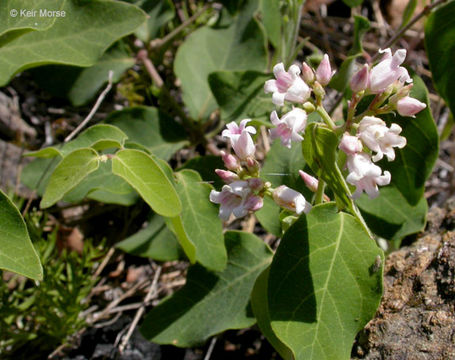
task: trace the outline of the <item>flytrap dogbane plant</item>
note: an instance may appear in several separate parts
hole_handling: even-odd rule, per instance
[[[402,65],[406,56],[406,50],[400,49],[393,54],[390,49],[378,51],[384,55],[377,65],[364,64],[351,78],[350,84],[352,96],[348,103],[347,120],[341,125],[336,125],[324,108],[325,89],[335,72],[331,67],[329,57],[325,54],[317,69],[313,70],[308,64],[303,63],[301,70],[295,63],[286,71],[282,63],[276,64],[273,70],[275,79],[267,80],[264,86],[264,91],[272,94],[272,102],[279,108],[271,113],[270,118],[273,128],[269,130],[271,140],[280,139],[281,145],[291,149],[291,142],[302,142],[304,139],[308,116],[312,112],[316,111],[324,122],[318,124],[334,133],[339,139],[338,147],[345,155],[344,168],[347,169],[346,181],[355,187],[355,192],[346,194],[351,198],[358,198],[364,191],[371,198],[377,197],[379,193],[378,186],[388,185],[391,180],[391,173],[381,169],[377,162],[386,157],[389,162],[395,159],[395,148],[402,149],[406,144],[406,138],[400,135],[402,129],[397,123],[392,123],[389,128],[379,115],[396,112],[403,116],[412,117],[427,105],[409,96],[413,83],[407,71]],[[220,192],[213,190],[210,195],[210,201],[221,205],[219,215],[223,220],[228,220],[231,213],[236,217],[242,217],[263,207],[263,196],[270,196],[278,205],[299,215],[311,211],[311,205],[300,193],[283,185],[273,189],[270,183],[259,178],[260,166],[255,157],[255,145],[252,137],[256,132],[256,128],[247,125],[251,119],[243,119],[238,126],[235,122],[230,122],[222,134],[223,138],[228,139],[235,154],[222,153],[223,160],[228,171],[217,168],[216,172],[226,184]],[[300,170],[300,175],[309,189],[314,192],[323,191],[323,180],[315,178]],[[370,95],[374,95],[365,109],[358,114],[358,105]],[[315,198],[315,205],[329,198],[322,193]],[[289,108],[286,103],[292,103],[292,108],[286,112],[280,110]]]

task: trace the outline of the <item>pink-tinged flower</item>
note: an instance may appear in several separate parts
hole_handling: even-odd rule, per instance
[[[402,82],[412,82],[407,70],[404,67],[400,66],[404,61],[406,56],[406,49],[398,49],[392,57],[392,54],[390,48],[383,50],[379,50],[380,53],[384,53],[382,60],[375,66],[374,66],[370,72],[370,84],[369,88],[372,93],[382,93],[389,85],[393,84],[396,80],[400,80]]]
[[[306,126],[307,115],[305,111],[299,108],[294,108],[294,109],[284,115],[283,115],[281,119],[278,116],[276,111],[272,112],[270,117],[272,124],[276,126],[276,128],[271,129],[270,133],[272,140],[277,138],[281,138],[281,144],[286,147],[291,148],[291,141],[301,142],[303,138],[299,133],[304,131]]]
[[[348,183],[356,186],[356,190],[352,196],[354,199],[359,197],[364,190],[368,194],[370,198],[375,198],[379,195],[378,185],[382,186],[390,184],[391,176],[390,172],[386,171],[381,175],[382,171],[381,168],[373,163],[369,155],[365,153],[360,153],[352,156],[348,156],[347,162],[347,166],[350,173],[348,175],[346,179]]]
[[[251,119],[245,119],[240,122],[240,126],[239,124],[238,126],[236,122],[232,122],[226,125],[227,129],[223,130],[222,135],[224,138],[228,138],[232,140],[238,138],[244,130],[252,134],[256,134],[256,129],[252,126],[246,126],[249,121],[250,123]]]
[[[274,190],[273,195],[273,199],[278,205],[287,209],[296,212],[299,216],[303,212],[308,213],[311,209],[311,205],[307,202],[302,194],[284,185],[282,185]]]
[[[367,89],[369,85],[369,68],[367,64],[364,64],[361,69],[354,74],[351,79],[350,84],[351,90],[355,93],[362,91]]]
[[[385,154],[390,162],[395,159],[395,154],[394,147],[403,148],[406,144],[406,138],[402,136],[399,136],[402,130],[400,126],[394,123],[390,128],[387,128],[386,123],[380,119],[375,117],[368,117],[363,118],[359,124],[358,135],[361,140],[368,148],[377,153],[372,158],[374,162],[381,160]]]
[[[247,215],[249,211],[256,211],[262,207],[262,198],[253,194],[247,181],[239,180],[228,185],[224,185],[221,192],[212,190],[210,194],[210,201],[219,205],[220,203],[219,216],[222,220],[227,221],[232,213],[237,218]]]
[[[397,101],[397,109],[398,113],[402,116],[406,116],[415,117],[414,115],[426,108],[426,104],[414,98],[407,96]]]
[[[353,155],[362,151],[363,147],[362,143],[359,139],[358,137],[349,135],[349,133],[345,133],[342,138],[340,142],[339,147],[342,151],[349,155]]]
[[[229,154],[223,151],[220,151],[221,156],[223,161],[226,168],[233,171],[237,171],[240,167],[240,165],[239,161],[237,157],[231,154]]]
[[[258,178],[249,178],[247,180],[250,187],[253,191],[259,191],[263,189],[264,185],[264,183],[262,179]]]
[[[302,77],[305,83],[310,84],[312,84],[313,83],[315,79],[315,75],[313,69],[305,62],[303,62],[302,65]]]
[[[273,70],[276,80],[267,80],[264,86],[264,91],[267,93],[273,93],[272,98],[272,102],[276,105],[283,106],[285,100],[298,103],[303,103],[310,96],[311,90],[299,75],[300,71],[299,67],[295,65],[290,65],[288,72],[285,71],[283,63],[280,63],[274,66]]]
[[[239,137],[235,139],[231,137],[231,144],[237,156],[242,160],[246,160],[250,158],[254,157],[255,151],[255,146],[253,140],[250,135],[250,134],[247,130],[243,130]]]
[[[220,169],[215,169],[215,173],[226,183],[228,184],[233,182],[239,180],[239,176],[235,173],[231,171],[228,171]]]
[[[316,192],[318,188],[318,184],[319,184],[318,180],[314,177],[310,175],[302,170],[299,170],[299,174],[305,183],[305,184],[312,192]]]
[[[323,86],[324,86],[328,85],[331,79],[335,72],[336,71],[332,71],[329,58],[327,54],[325,54],[317,69],[316,70],[316,80]]]

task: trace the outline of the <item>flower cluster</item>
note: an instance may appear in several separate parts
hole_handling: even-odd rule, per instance
[[[393,122],[389,127],[378,115],[395,112],[403,116],[414,116],[427,105],[409,96],[413,84],[408,72],[402,65],[406,56],[406,50],[401,49],[392,54],[391,49],[379,50],[383,55],[382,59],[375,65],[364,64],[352,77],[350,81],[352,97],[348,104],[347,117],[343,125],[336,126],[323,107],[322,101],[325,95],[325,89],[334,74],[328,56],[324,55],[316,71],[304,62],[301,69],[296,65],[291,65],[287,71],[282,63],[275,65],[273,71],[275,79],[265,81],[264,92],[272,94],[272,101],[278,108],[269,115],[273,128],[269,130],[271,139],[280,139],[281,145],[291,149],[292,142],[303,142],[309,112],[317,111],[328,127],[337,134],[343,134],[338,148],[346,154],[347,182],[355,186],[354,199],[365,192],[374,199],[379,193],[378,186],[388,185],[391,180],[390,172],[382,170],[376,163],[386,157],[390,162],[395,159],[395,148],[404,148],[407,139],[400,135],[402,128]],[[256,134],[256,128],[247,124],[252,120],[244,119],[238,124],[230,122],[222,133],[223,138],[229,141],[234,153],[221,152],[224,164],[227,170],[217,169],[216,173],[226,183],[220,192],[213,190],[210,195],[210,201],[220,204],[219,217],[226,221],[232,214],[237,218],[262,208],[264,196],[269,196],[281,207],[299,214],[310,211],[311,207],[302,194],[283,185],[273,190],[270,183],[262,180],[259,176],[259,164],[255,157],[256,148],[252,135]],[[319,187],[319,180],[300,170],[300,175],[311,192],[320,192],[315,201],[329,200],[322,191],[324,186]],[[367,109],[358,114],[357,106],[366,95],[374,95]],[[287,101],[292,107],[285,107]],[[287,112],[281,112],[282,106]]]

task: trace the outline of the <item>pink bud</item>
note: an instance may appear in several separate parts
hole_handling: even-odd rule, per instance
[[[323,86],[326,86],[330,81],[334,73],[332,71],[328,55],[326,54],[325,54],[316,71],[316,78],[319,83]]]
[[[350,134],[349,133],[345,133],[342,138],[341,143],[340,141],[339,147],[342,151],[349,155],[353,155],[362,151],[363,147],[363,146],[360,140],[355,136],[348,135]]]
[[[215,172],[225,183],[229,183],[228,184],[237,180],[239,180],[239,176],[233,172],[220,169],[216,169]]]
[[[315,78],[314,72],[313,70],[307,63],[303,62],[302,65],[302,77],[304,81],[308,84],[312,84],[314,82]]]
[[[312,192],[316,192],[319,184],[317,179],[307,173],[302,170],[299,170],[299,173],[305,184]]]
[[[397,101],[397,109],[398,113],[402,116],[409,116],[414,117],[415,113],[416,114],[425,108],[426,108],[426,104],[421,102],[418,100],[414,98],[407,96]]]
[[[368,88],[369,82],[369,69],[367,64],[365,64],[362,68],[353,75],[351,79],[350,84],[352,91],[355,93],[362,91]]]
[[[225,153],[224,151],[220,151],[221,156],[226,168],[230,170],[235,171],[239,169],[240,165],[238,160],[234,155]]]
[[[259,178],[249,178],[247,181],[249,186],[253,191],[257,191],[261,190],[264,186],[264,182]]]

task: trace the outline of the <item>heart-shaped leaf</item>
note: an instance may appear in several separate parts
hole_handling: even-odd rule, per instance
[[[35,280],[42,280],[43,276],[43,270],[38,256],[29,236],[26,225],[19,211],[9,198],[0,190],[0,209],[1,213],[0,220],[0,268],[17,273]]]
[[[361,224],[353,216],[339,211],[333,202],[327,204],[315,206],[307,216],[301,216],[284,235],[275,255],[270,269],[268,285],[268,298],[271,327],[279,340],[292,350],[296,360],[307,360],[350,359],[352,344],[356,335],[374,315],[380,302],[382,291],[382,268],[383,254],[374,241],[365,232]]]

